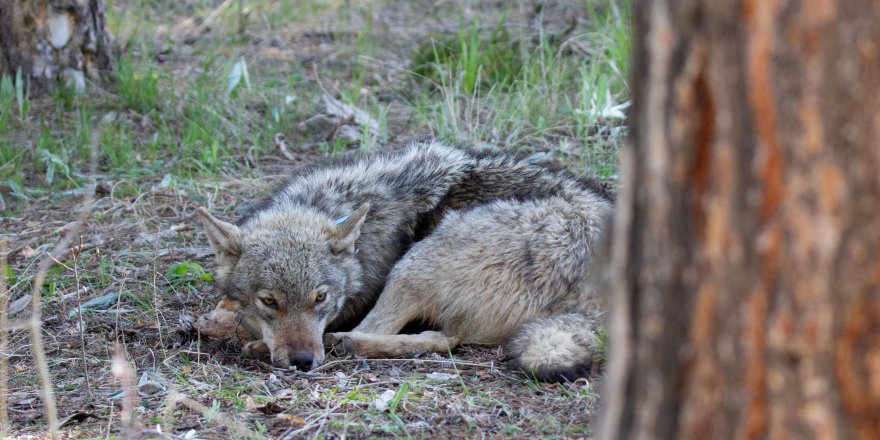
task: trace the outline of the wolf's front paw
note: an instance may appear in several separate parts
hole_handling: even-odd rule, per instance
[[[210,312],[200,316],[195,324],[195,328],[204,336],[219,339],[226,339],[230,338],[234,335],[238,325],[235,312],[223,309],[218,307]]]
[[[331,350],[340,355],[350,354],[354,353],[351,335],[349,332],[338,332],[334,333],[324,333],[323,340],[325,348]]]
[[[260,358],[267,357],[270,352],[267,345],[261,340],[255,340],[244,343],[242,350],[243,354],[249,357],[256,358]]]

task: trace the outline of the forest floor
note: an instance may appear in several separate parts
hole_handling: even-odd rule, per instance
[[[48,438],[48,416],[41,397],[40,364],[47,366],[64,438],[297,438],[394,437],[437,438],[589,438],[599,402],[599,376],[570,383],[542,384],[508,368],[503,348],[462,347],[449,354],[380,361],[331,357],[319,369],[306,373],[286,371],[240,355],[240,342],[202,340],[192,328],[193,320],[217,304],[211,281],[215,265],[205,234],[192,216],[199,205],[232,220],[287,174],[318,161],[394,148],[417,139],[438,138],[454,143],[536,154],[613,185],[617,177],[616,153],[626,134],[623,117],[628,101],[629,28],[624,1],[409,1],[129,0],[107,2],[108,20],[119,50],[113,82],[80,94],[60,83],[40,97],[8,78],[0,79],[0,257],[8,262],[0,275],[0,308],[8,311],[7,345],[0,354],[9,374],[5,408],[14,438]],[[35,282],[41,290],[41,340],[46,361],[35,360],[35,342],[27,328]],[[136,409],[133,421],[120,419],[126,404]],[[67,234],[72,238],[66,246],[56,247]]]

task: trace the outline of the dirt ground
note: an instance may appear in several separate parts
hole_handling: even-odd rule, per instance
[[[440,33],[452,33],[478,18],[492,28],[503,14],[510,29],[561,34],[587,48],[590,17],[582,2],[559,2],[536,12],[539,2],[367,2],[371,7],[347,2],[250,2],[190,1],[170,3],[146,0],[112,3],[117,43],[133,55],[134,78],[155,74],[160,92],[169,95],[147,110],[116,104],[131,92],[118,87],[83,99],[89,110],[86,121],[95,125],[112,115],[133,152],[119,159],[102,144],[95,175],[90,175],[88,154],[64,156],[58,149],[45,161],[22,162],[20,174],[1,184],[3,256],[8,260],[6,299],[10,311],[7,347],[2,351],[10,372],[6,408],[13,438],[43,438],[49,436],[33,339],[26,327],[32,310],[28,300],[41,260],[53,260],[41,286],[41,337],[64,438],[360,438],[383,437],[444,438],[589,438],[599,403],[600,376],[559,384],[539,383],[509,369],[502,348],[462,347],[447,355],[428,354],[408,359],[370,360],[330,356],[316,371],[304,373],[275,369],[262,360],[242,357],[239,342],[203,340],[193,329],[193,320],[216,305],[211,279],[215,264],[205,236],[193,213],[201,205],[231,220],[290,172],[335,157],[391,148],[416,138],[441,137],[506,146],[512,138],[520,151],[550,152],[554,160],[614,184],[614,145],[584,153],[585,134],[606,140],[619,124],[603,121],[580,132],[573,121],[561,119],[547,130],[514,135],[483,119],[483,110],[454,119],[463,126],[487,127],[482,132],[451,136],[440,125],[425,121],[423,112],[432,106],[400,90],[412,65],[412,48]],[[206,134],[188,129],[196,117],[185,109],[202,98],[189,95],[218,56],[228,60],[245,59],[253,89],[242,87],[236,99],[200,102],[208,108],[226,106]],[[75,128],[83,111],[58,111],[65,96],[33,97],[29,116],[4,137],[22,144],[36,158],[42,133],[62,145],[89,144]],[[342,139],[338,120],[328,136],[304,132],[302,123],[320,112],[315,105],[327,94],[374,114],[381,128],[375,134],[354,116],[355,140]],[[82,213],[90,176],[96,178],[95,194],[82,227],[63,250],[53,250]],[[202,148],[222,143],[222,154],[186,161],[188,136],[197,136]],[[296,95],[286,115],[271,120],[274,102]],[[213,87],[223,90],[230,80],[225,69]],[[442,92],[424,94],[432,103],[445,100]],[[122,407],[134,407],[134,420],[124,420]]]

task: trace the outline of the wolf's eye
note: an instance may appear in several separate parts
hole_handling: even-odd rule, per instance
[[[273,309],[277,308],[277,303],[275,299],[274,298],[266,297],[261,297],[260,299],[263,304],[268,307]]]
[[[315,299],[315,303],[319,303],[325,300],[326,295],[325,292],[321,291],[320,291],[316,293]]]

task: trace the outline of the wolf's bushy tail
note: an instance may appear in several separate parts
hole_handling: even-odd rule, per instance
[[[601,343],[598,333],[599,325],[597,319],[581,313],[570,313],[555,316],[535,319],[522,325],[508,342],[507,348],[513,359],[513,366],[542,381],[553,382],[564,380],[572,381],[580,377],[585,377],[590,373],[593,363],[600,360]]]

